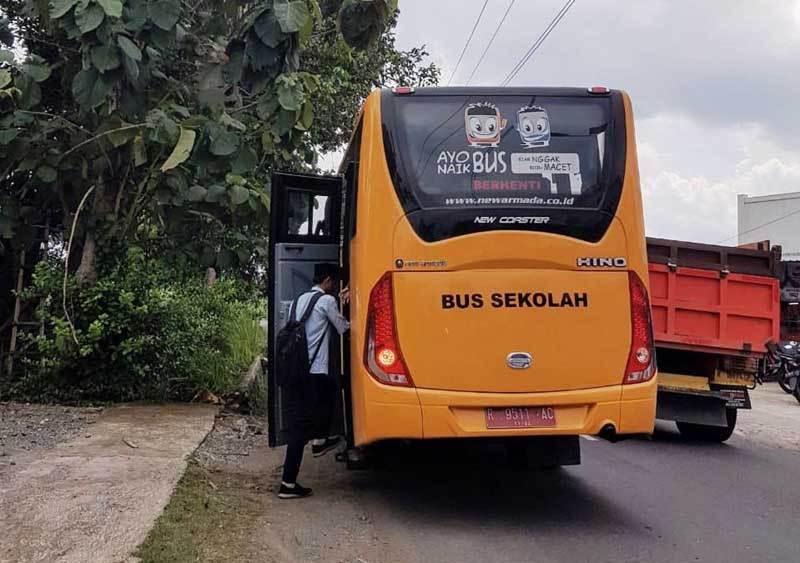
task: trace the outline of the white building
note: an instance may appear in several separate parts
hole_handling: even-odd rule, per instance
[[[784,260],[800,260],[800,192],[793,192],[771,195],[750,197],[743,194],[738,195],[738,241],[739,245],[769,240],[770,245],[782,245]]]

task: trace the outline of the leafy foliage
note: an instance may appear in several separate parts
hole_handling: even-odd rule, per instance
[[[47,298],[59,292],[63,276],[63,264],[54,260],[44,261],[38,265],[30,295],[42,298],[36,315],[48,329],[43,335],[31,335],[24,345],[35,351],[24,367],[26,374],[3,394],[24,398],[80,402],[88,400],[113,401],[137,399],[190,399],[205,388],[221,395],[230,391],[236,386],[242,372],[263,348],[264,335],[257,321],[264,316],[265,304],[248,287],[229,278],[222,278],[209,289],[197,281],[179,279],[160,261],[147,257],[141,249],[131,248],[115,268],[104,271],[94,286],[78,290],[73,278],[70,285],[71,312],[80,345],[75,347],[71,330],[64,318],[60,301]]]
[[[0,232],[7,238],[37,222],[70,225],[79,202],[90,188],[95,188],[81,222],[77,248],[83,249],[82,269],[95,270],[93,248],[116,241],[171,240],[190,222],[196,231],[211,232],[248,224],[268,224],[269,171],[277,167],[297,169],[313,165],[315,149],[306,134],[315,120],[313,97],[320,87],[320,76],[300,70],[301,51],[324,20],[316,0],[267,0],[255,2],[201,2],[191,12],[178,0],[30,0],[5,2],[0,7],[16,18],[30,53],[22,65],[5,55],[0,67],[0,155],[4,179]],[[225,247],[220,239],[183,240],[169,249],[175,259],[223,268],[248,266],[259,257],[256,244],[246,253]],[[368,0],[361,3],[381,8],[356,11],[340,20],[359,19],[367,28],[383,29],[394,9],[392,0]],[[20,205],[11,205],[6,199],[29,203],[31,217],[22,218]],[[97,278],[79,269],[81,281]]]
[[[347,43],[353,47],[363,49],[374,43],[382,33],[381,23],[389,19],[397,8],[397,0],[385,2],[375,2],[368,0],[344,0],[337,19],[338,28]]]

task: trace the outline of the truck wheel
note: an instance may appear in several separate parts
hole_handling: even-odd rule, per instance
[[[727,427],[721,427],[681,422],[676,422],[678,429],[682,436],[693,440],[711,442],[724,442],[730,438],[734,430],[737,419],[737,409],[726,409]]]

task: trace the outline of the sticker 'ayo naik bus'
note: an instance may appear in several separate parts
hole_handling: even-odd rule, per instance
[[[506,127],[507,121],[502,118],[500,111],[497,106],[491,103],[486,102],[469,105],[465,111],[465,126],[467,139],[470,146],[475,147],[497,147],[500,141],[502,129]]]

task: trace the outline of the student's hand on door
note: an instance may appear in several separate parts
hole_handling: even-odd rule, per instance
[[[349,285],[348,285],[340,291],[339,296],[340,300],[343,305],[347,305],[350,301],[350,292]]]

